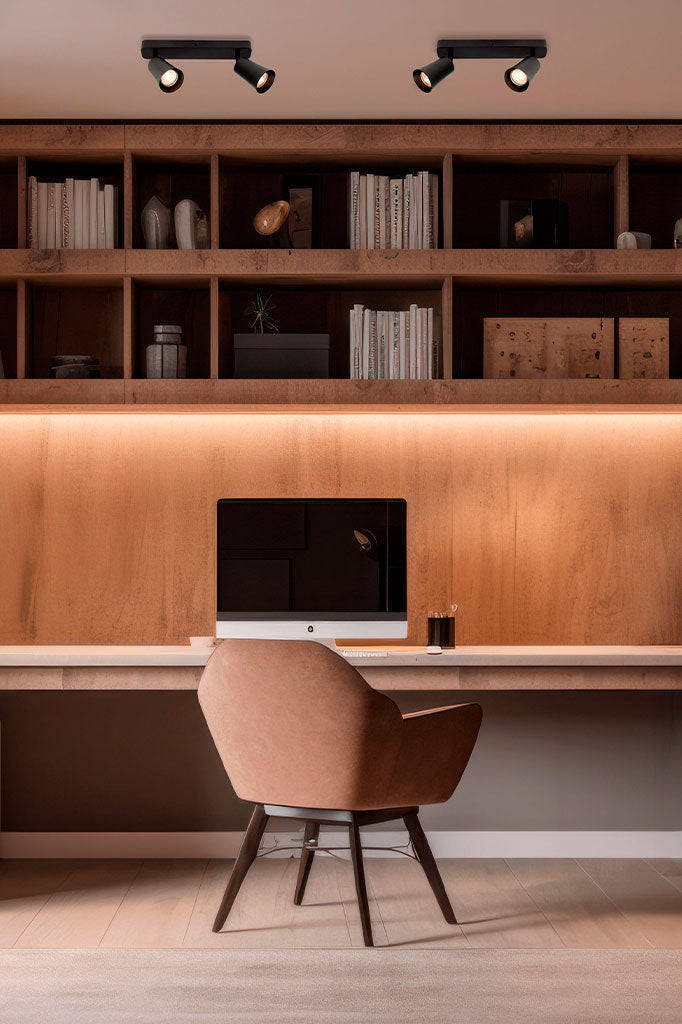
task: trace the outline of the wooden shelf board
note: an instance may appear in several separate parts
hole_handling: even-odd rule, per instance
[[[207,283],[209,278],[267,280],[273,284],[294,280],[304,287],[327,281],[352,288],[357,280],[397,286],[418,280],[424,287],[436,287],[449,275],[459,284],[507,282],[523,285],[536,284],[682,285],[682,250],[525,250],[467,249],[415,251],[368,250],[291,250],[269,249],[185,251],[111,250],[89,251],[0,249],[0,280],[7,281],[18,278],[83,282],[128,276],[146,280],[172,283],[199,278]]]
[[[682,414],[682,380],[619,381],[603,380],[510,381],[504,380],[402,381],[298,380],[137,380],[56,381],[52,380],[0,380],[0,401],[4,412],[61,410],[95,407],[94,411],[113,411],[114,407],[125,411],[310,412],[579,412],[669,412]]]

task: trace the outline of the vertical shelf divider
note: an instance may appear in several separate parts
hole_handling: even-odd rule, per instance
[[[213,275],[210,280],[210,379],[218,379],[219,375],[219,345],[220,329],[219,318],[219,278]]]
[[[133,378],[135,346],[135,287],[131,276],[125,276],[123,280],[123,375],[125,381]]]
[[[614,246],[620,233],[629,230],[629,159],[627,155],[620,155],[614,169]]]
[[[447,380],[453,379],[453,298],[452,294],[453,286],[453,278],[448,276],[443,280],[442,292],[441,342],[442,350],[442,379]]]
[[[453,204],[454,200],[453,185],[453,162],[452,153],[447,153],[443,159],[442,176],[442,218],[443,226],[442,249],[453,249],[453,233],[454,213]]]
[[[29,308],[30,292],[27,282],[20,278],[17,282],[17,379],[25,379],[27,375],[28,363],[28,355],[30,343],[30,312]]]
[[[22,249],[27,248],[27,192],[26,159],[25,155],[19,155],[17,161],[17,181],[18,187],[17,191],[18,205],[17,234],[17,248]]]
[[[123,156],[123,176],[124,230],[123,249],[128,250],[133,248],[133,235],[134,199],[134,171],[132,155],[130,151],[125,150]]]
[[[219,155],[216,153],[212,153],[210,162],[210,248],[214,250],[220,248],[220,192],[219,169]]]

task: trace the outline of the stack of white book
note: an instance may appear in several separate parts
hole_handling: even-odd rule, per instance
[[[433,307],[423,308],[412,303],[408,311],[367,310],[362,304],[356,304],[350,311],[350,378],[375,380],[384,379],[434,379],[438,377],[438,353],[434,325],[434,311]]]
[[[28,206],[27,237],[28,247],[36,249],[108,249],[118,247],[118,188],[110,184],[100,185],[99,179],[93,178],[85,180],[68,178],[63,182],[39,182],[32,175],[28,179]]]
[[[349,237],[351,249],[427,249],[438,248],[438,176],[426,171],[419,171],[400,178],[392,178],[386,175],[349,173]]]

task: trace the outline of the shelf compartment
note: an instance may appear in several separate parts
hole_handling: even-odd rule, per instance
[[[0,352],[5,379],[17,378],[17,290],[15,286],[1,286],[0,291]]]
[[[31,176],[35,176],[39,182],[64,182],[67,177],[86,180],[97,178],[101,186],[108,184],[115,186],[118,190],[117,211],[117,249],[123,248],[124,241],[124,211],[125,201],[124,190],[123,155],[119,157],[104,157],[95,159],[79,160],[72,157],[43,159],[26,159],[26,181]],[[26,223],[28,219],[28,205],[30,201],[30,194],[27,183],[26,191]],[[111,252],[112,250],[87,249],[82,252]],[[70,253],[71,249],[53,251],[65,251]]]
[[[415,287],[373,288],[352,283],[333,285],[326,282],[314,286],[294,285],[266,285],[256,278],[247,288],[247,281],[221,282],[218,301],[219,333],[219,377],[231,379],[234,375],[234,333],[250,333],[252,324],[244,311],[257,292],[272,297],[274,305],[273,316],[280,332],[330,333],[330,379],[341,380],[349,377],[349,313],[356,302],[372,309],[407,310],[413,302],[423,306],[433,306],[435,317],[434,331],[442,351],[443,288],[439,286],[431,289]]]
[[[180,200],[187,199],[195,201],[211,223],[211,161],[208,155],[193,160],[161,159],[134,158],[132,167],[133,175],[132,246],[136,249],[145,249],[141,218],[144,206],[156,194],[171,211],[171,249],[176,249],[174,222],[174,207]]]
[[[590,165],[571,163],[470,162],[455,159],[453,163],[453,244],[454,248],[491,249],[500,247],[500,200],[556,199],[565,202],[568,208],[569,246],[574,249],[612,248],[614,229],[614,166],[601,164]]]
[[[146,379],[146,347],[154,341],[153,328],[155,324],[177,324],[183,327],[183,342],[187,347],[187,378],[210,378],[210,288],[208,280],[195,279],[180,285],[163,284],[159,282],[144,283],[137,281],[135,285],[135,344],[133,362],[133,377]],[[160,384],[164,385],[170,381],[163,380]]]
[[[352,162],[345,155],[343,161],[336,160],[303,162],[300,155],[296,161],[263,163],[238,162],[230,158],[221,157],[219,167],[220,225],[220,247],[226,249],[289,249],[288,241],[280,242],[280,235],[260,236],[253,227],[253,218],[262,207],[278,199],[288,200],[290,187],[313,187],[313,249],[349,249],[348,177],[351,171],[384,174],[397,177],[418,170],[428,170],[438,175],[439,189],[439,244],[443,245],[443,160],[426,155],[392,160],[382,158],[369,162],[365,156]]]
[[[50,361],[55,355],[82,354],[99,357],[101,378],[117,379],[123,377],[123,283],[104,285],[59,285],[41,284],[30,285],[27,350],[27,377],[43,379],[49,378]],[[54,382],[60,386],[62,380]]]
[[[674,288],[590,287],[511,287],[507,286],[463,287],[456,282],[453,289],[453,377],[464,379],[481,378],[483,373],[483,319],[487,317],[670,317],[670,378],[682,378],[682,291]],[[667,381],[648,381],[637,383],[658,384]],[[540,381],[522,381],[526,384],[549,383]],[[605,379],[602,384],[611,383]]]
[[[19,185],[18,178],[18,162],[16,158],[4,157],[0,159],[0,249],[15,249],[18,245],[18,211],[19,207],[18,194]]]
[[[652,162],[636,160],[631,158],[629,162],[629,230],[649,233],[652,237],[652,249],[670,249],[674,247],[674,228],[676,220],[682,218],[682,162]]]

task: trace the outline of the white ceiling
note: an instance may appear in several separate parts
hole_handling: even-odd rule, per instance
[[[677,118],[682,116],[682,2],[676,0],[408,0],[202,0],[2,0],[0,7],[0,118],[115,119],[319,119],[326,118],[603,119]],[[184,86],[175,94],[162,95],[138,52],[142,37],[251,37],[254,60],[275,68],[278,78],[269,93],[259,96],[233,73],[230,64],[186,62]],[[435,58],[435,41],[440,37],[546,37],[550,48],[541,72],[526,94],[514,95],[502,82],[504,62],[465,62],[430,95],[420,93],[412,82],[412,69]]]

